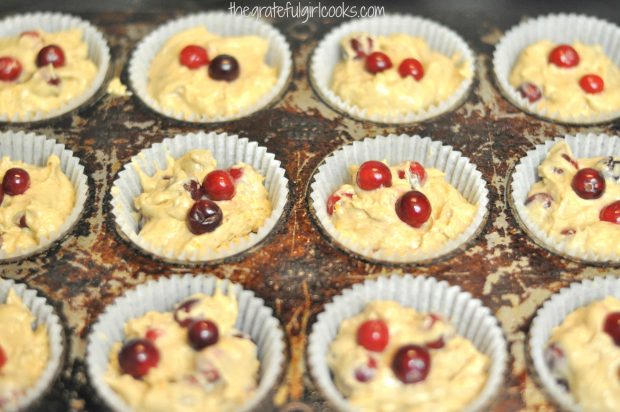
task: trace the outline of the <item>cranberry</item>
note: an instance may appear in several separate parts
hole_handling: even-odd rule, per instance
[[[608,314],[605,320],[603,330],[613,339],[616,346],[620,346],[620,312],[613,312]]]
[[[578,170],[579,168],[577,161],[572,158],[568,155],[566,154],[562,154],[562,158],[568,162],[574,167]]]
[[[145,334],[146,339],[151,340],[149,341],[154,341],[159,337],[162,335],[162,331],[158,329],[148,329]]]
[[[402,61],[399,66],[398,71],[401,77],[405,79],[408,75],[412,77],[417,81],[421,80],[424,75],[424,70],[422,65],[420,61],[416,59],[412,58],[407,58]]]
[[[579,65],[580,58],[577,52],[574,48],[569,45],[564,44],[556,47],[550,52],[549,57],[549,62],[561,68],[569,68]]]
[[[2,347],[0,345],[0,369],[4,366],[7,360],[6,354],[5,353]]]
[[[225,170],[214,170],[206,175],[203,181],[203,186],[205,194],[211,199],[216,201],[229,200],[233,198],[235,194],[235,187],[233,177]]]
[[[426,181],[426,172],[424,167],[418,162],[412,161],[414,162],[410,162],[409,170],[412,175],[416,176],[421,185]]]
[[[421,227],[431,216],[432,208],[428,198],[421,192],[413,190],[402,195],[397,201],[395,205],[396,214],[397,214],[401,221],[415,228]]]
[[[0,57],[0,81],[15,81],[20,75],[22,71],[22,66],[20,62],[16,59],[12,57],[8,56]]]
[[[587,74],[582,76],[579,82],[580,86],[586,93],[590,94],[594,94],[601,93],[604,89],[604,83],[603,79],[599,76],[595,74]]]
[[[381,52],[372,52],[366,59],[366,70],[372,74],[376,74],[383,71],[392,68],[392,63],[389,57],[385,54]]]
[[[328,198],[326,207],[328,215],[332,215],[335,209],[335,206],[337,202],[341,200],[341,196],[337,194],[334,193]],[[341,193],[341,195],[347,197],[352,198],[353,194],[349,193]]]
[[[0,185],[0,204],[1,206],[4,196],[4,190],[1,184]]]
[[[191,197],[194,201],[200,200],[203,194],[203,187],[198,182],[194,180],[190,180],[189,182],[184,184],[183,186],[186,191],[188,191]]]
[[[49,45],[42,48],[37,55],[36,60],[36,65],[39,67],[43,67],[51,64],[54,68],[62,67],[65,62],[65,56],[62,48],[56,45]]]
[[[571,236],[575,234],[576,232],[576,230],[572,228],[565,228],[567,229],[563,229],[560,233],[565,236]]]
[[[196,201],[189,212],[187,218],[189,230],[195,235],[199,235],[216,230],[221,225],[223,218],[222,211],[216,203],[207,199]]]
[[[159,361],[159,352],[153,343],[147,339],[135,339],[125,343],[118,355],[119,366],[123,372],[128,374],[136,379],[140,379],[147,374],[150,369],[157,366]]]
[[[428,350],[418,345],[411,344],[401,347],[394,356],[392,363],[392,369],[397,378],[406,384],[411,384],[420,382],[426,379],[431,367],[431,359]]]
[[[61,79],[57,76],[53,76],[46,82],[51,85],[57,86],[61,83]]]
[[[445,346],[445,342],[442,336],[436,340],[426,343],[426,348],[431,349],[440,349],[444,347]]]
[[[358,59],[366,57],[367,55],[366,51],[368,51],[372,50],[373,46],[373,39],[369,37],[365,37],[367,38],[362,38],[366,40],[367,48],[364,47],[360,41],[361,40],[355,39],[351,39],[350,44],[352,49],[356,52],[356,56],[355,59]]]
[[[2,184],[5,193],[12,196],[20,195],[26,192],[30,185],[30,180],[28,172],[23,169],[19,168],[12,168],[7,170],[4,176]]]
[[[573,178],[571,185],[576,194],[583,199],[595,199],[599,198],[603,195],[605,188],[605,181],[602,175],[597,170],[590,168],[585,168],[578,171]]]
[[[362,383],[366,383],[373,379],[376,373],[377,366],[377,362],[374,358],[370,357],[367,363],[355,369],[354,374],[356,380]]]
[[[384,187],[391,187],[392,183],[392,178],[390,170],[384,163],[372,160],[363,163],[358,170],[356,178],[356,182],[359,187],[364,190],[373,190],[383,186]]]
[[[387,324],[382,320],[369,320],[364,322],[358,327],[357,334],[357,344],[370,351],[379,352],[383,351],[387,345],[389,340],[389,332]]]
[[[424,321],[423,326],[425,330],[429,330],[432,329],[435,324],[440,321],[443,321],[443,317],[441,315],[434,313],[428,313],[425,318]]]
[[[209,320],[197,320],[192,322],[188,329],[188,337],[190,345],[196,350],[200,350],[208,346],[214,345],[218,342],[219,332],[216,324]]]
[[[188,45],[182,49],[179,55],[179,60],[180,64],[185,66],[192,70],[197,69],[209,63],[207,52],[203,47],[195,45]]]
[[[208,69],[208,73],[211,78],[215,80],[222,81],[234,81],[239,76],[240,70],[239,65],[237,61],[233,56],[227,55],[222,54],[214,58],[211,62]]]
[[[18,226],[21,228],[25,228],[29,227],[27,225],[26,216],[24,215],[22,215],[19,220],[18,222]]]
[[[528,197],[525,203],[526,206],[532,202],[537,201],[541,201],[544,209],[548,209],[552,205],[553,201],[553,199],[549,194],[545,193],[537,193]]]
[[[174,319],[179,325],[183,327],[187,327],[193,320],[192,318],[188,316],[182,319],[180,318],[179,314],[182,313],[188,314],[191,310],[191,308],[199,301],[196,299],[190,299],[178,305],[174,313]]]
[[[538,101],[542,97],[542,93],[539,87],[533,83],[525,82],[519,86],[518,90],[522,97],[526,99],[531,103]]]
[[[606,206],[600,211],[599,218],[600,220],[616,224],[620,224],[620,200],[612,203]],[[1,199],[0,202],[1,204]]]
[[[243,175],[243,169],[241,168],[237,168],[233,167],[228,170],[229,174],[233,177],[234,180],[236,180],[240,179]]]

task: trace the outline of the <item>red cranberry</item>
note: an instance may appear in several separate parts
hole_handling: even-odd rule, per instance
[[[575,234],[576,232],[576,230],[572,228],[565,228],[567,229],[563,229],[560,233],[565,236],[571,236]]]
[[[20,195],[26,192],[30,186],[30,180],[28,172],[26,170],[19,168],[12,168],[7,170],[4,176],[2,184],[5,193],[12,196]]]
[[[187,327],[193,320],[191,317],[187,316],[181,319],[180,313],[188,314],[191,310],[191,308],[199,301],[196,299],[189,299],[178,305],[174,313],[174,319],[179,325],[183,327]]]
[[[578,65],[580,61],[580,57],[575,49],[569,45],[559,45],[552,50],[549,55],[549,62],[559,67],[564,68],[570,68]]]
[[[608,314],[605,320],[603,329],[605,333],[606,333],[613,339],[616,346],[620,346],[620,312],[613,312]]]
[[[356,182],[359,187],[364,190],[373,190],[383,186],[384,187],[391,187],[392,183],[392,178],[390,170],[384,163],[372,160],[363,163],[358,170],[356,178]]]
[[[549,194],[545,193],[537,193],[528,197],[525,203],[526,206],[532,202],[537,201],[543,202],[542,203],[544,209],[548,209],[552,205],[553,201],[553,199]]]
[[[328,198],[326,207],[328,215],[332,215],[335,209],[335,206],[337,202],[341,200],[341,196],[337,194],[334,193]],[[341,195],[347,197],[352,198],[353,194],[349,193],[341,193]]]
[[[431,216],[432,208],[428,198],[421,192],[413,190],[402,195],[397,201],[395,205],[396,214],[397,214],[401,221],[415,228],[421,227]]]
[[[354,374],[356,380],[362,383],[366,383],[373,379],[376,373],[377,366],[377,362],[374,358],[370,357],[367,363],[355,369]]]
[[[445,342],[442,336],[436,340],[431,342],[426,343],[426,348],[431,349],[440,349],[444,347],[445,346]]]
[[[413,384],[425,380],[430,370],[431,364],[431,359],[428,350],[418,345],[411,344],[401,347],[394,356],[392,363],[392,369],[397,378],[406,384]]]
[[[606,206],[600,211],[599,218],[600,220],[616,224],[620,224],[620,200],[612,203]]]
[[[55,77],[52,77],[46,82],[51,85],[57,86],[61,83],[61,79],[57,76],[53,76]]]
[[[27,225],[26,216],[24,215],[22,215],[19,220],[18,225],[21,228],[25,228],[29,227]]]
[[[233,198],[235,194],[235,187],[233,178],[226,170],[214,170],[207,174],[204,179],[202,184],[205,193],[210,199],[218,201],[229,200]]]
[[[412,58],[407,58],[402,61],[399,66],[398,71],[401,77],[405,79],[408,75],[412,77],[417,81],[421,80],[424,75],[424,70],[422,65],[420,61],[416,59]]]
[[[243,169],[241,168],[237,168],[233,167],[228,170],[229,174],[233,177],[234,180],[236,180],[240,179],[243,175]]]
[[[188,191],[191,197],[194,201],[200,200],[203,195],[203,188],[198,182],[194,180],[190,180],[189,182],[184,184],[183,186],[186,191]]]
[[[595,74],[587,74],[582,76],[579,82],[580,86],[586,93],[590,94],[594,94],[601,93],[604,89],[604,83],[603,79],[599,76]]]
[[[372,51],[373,43],[373,39],[369,37],[367,37],[363,39],[366,40],[367,47],[366,49],[358,39],[351,39],[350,44],[352,49],[355,51],[356,55],[355,59],[358,59],[363,58],[367,56],[366,50],[370,51],[371,49]]]
[[[595,199],[599,198],[603,195],[605,188],[605,181],[602,175],[597,170],[590,168],[585,168],[578,171],[573,178],[571,186],[578,196],[584,199]]]
[[[206,347],[217,343],[219,336],[219,332],[216,324],[209,320],[197,320],[192,322],[188,329],[188,337],[190,345],[196,350],[200,350]]]
[[[358,327],[357,334],[357,344],[370,351],[379,352],[383,351],[389,342],[389,332],[387,324],[382,320],[369,320],[364,322]]]
[[[207,199],[196,201],[189,212],[187,218],[189,230],[195,235],[199,235],[216,230],[221,225],[223,218],[222,211],[216,203]]]
[[[539,87],[532,83],[526,82],[519,86],[518,90],[522,97],[526,99],[531,103],[538,101],[542,97],[542,93]]]
[[[36,60],[36,65],[39,67],[43,67],[51,64],[54,68],[62,67],[65,62],[65,56],[62,48],[56,45],[49,45],[42,48],[37,55]]]
[[[238,78],[240,71],[239,65],[237,61],[233,56],[227,55],[222,54],[214,58],[211,62],[208,69],[208,73],[211,78],[215,80],[222,81],[233,81]]]
[[[22,66],[20,62],[16,59],[12,57],[8,56],[0,57],[0,81],[13,81],[17,80],[20,75],[22,71]]]
[[[6,354],[5,353],[2,347],[0,345],[0,369],[4,366],[7,360]]]
[[[156,339],[162,335],[162,331],[158,329],[148,329],[145,334],[145,338],[151,341],[155,341]]]
[[[410,162],[409,170],[411,174],[416,176],[421,185],[426,181],[426,177],[427,177],[425,169],[419,162],[413,161],[414,162]]]
[[[207,52],[203,47],[195,45],[188,45],[182,49],[179,55],[179,63],[191,69],[197,69],[209,63]]]
[[[562,154],[562,158],[571,164],[574,168],[578,170],[579,168],[579,166],[576,160],[575,160],[568,155],[566,154]]]
[[[134,339],[124,344],[118,355],[119,366],[123,372],[128,374],[136,379],[140,379],[147,374],[150,369],[157,366],[159,361],[159,352],[153,343],[147,339]]]
[[[381,52],[372,52],[366,59],[366,70],[372,74],[376,74],[383,71],[392,68],[392,63],[389,57],[385,54]]]

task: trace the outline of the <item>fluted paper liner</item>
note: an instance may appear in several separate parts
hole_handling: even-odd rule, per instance
[[[41,238],[39,243],[35,246],[23,249],[19,249],[12,253],[6,253],[0,249],[0,263],[11,260],[21,259],[41,252],[47,249],[56,241],[61,239],[70,232],[81,216],[88,194],[87,178],[84,172],[84,168],[80,163],[80,159],[74,156],[72,151],[65,149],[65,145],[56,143],[54,139],[48,139],[44,136],[31,133],[7,131],[9,132],[0,132],[0,157],[8,156],[11,160],[39,166],[45,166],[50,155],[55,154],[60,160],[60,168],[72,184],[75,190],[75,205],[61,226],[47,238]]]
[[[110,353],[113,344],[124,339],[123,327],[127,321],[141,316],[150,311],[166,312],[174,310],[175,305],[193,294],[200,293],[213,295],[217,287],[224,292],[228,291],[231,284],[228,280],[222,281],[213,276],[193,275],[188,274],[173,276],[145,283],[127,292],[108,306],[94,325],[88,337],[86,363],[89,380],[99,396],[115,411],[126,411],[130,410],[121,397],[113,391],[105,381],[104,376],[107,370]],[[257,345],[260,364],[258,387],[255,394],[240,411],[247,411],[268,408],[271,401],[271,396],[283,370],[285,359],[284,334],[279,323],[262,299],[256,297],[253,292],[243,289],[239,284],[233,284],[233,292],[237,297],[239,311],[235,326],[239,330],[249,335]],[[238,364],[230,367],[240,367]]]
[[[593,263],[620,263],[620,256],[612,254],[606,255],[592,251],[581,252],[575,246],[571,247],[568,242],[553,238],[545,233],[530,217],[525,204],[530,190],[534,183],[540,180],[538,173],[538,167],[546,157],[552,146],[560,141],[565,140],[572,150],[574,157],[579,158],[587,158],[603,156],[611,156],[620,157],[620,137],[589,133],[590,134],[565,135],[565,138],[558,137],[541,145],[537,145],[535,149],[528,151],[526,156],[522,158],[515,168],[511,177],[510,195],[509,200],[518,222],[524,231],[539,245],[556,254],[571,258]]]
[[[20,123],[50,119],[67,113],[76,109],[94,97],[102,85],[108,71],[110,60],[110,52],[107,42],[101,32],[88,22],[75,16],[61,13],[43,12],[20,14],[0,20],[0,37],[18,36],[24,31],[40,29],[47,32],[55,32],[78,28],[83,30],[83,41],[88,45],[88,58],[97,66],[98,70],[95,78],[82,94],[73,98],[57,109],[44,112],[24,112],[11,117],[7,114],[0,113],[0,121]]]
[[[444,26],[424,18],[413,16],[392,14],[379,17],[355,20],[345,23],[329,32],[316,48],[313,53],[310,62],[310,79],[318,95],[332,107],[357,119],[383,123],[410,123],[430,119],[455,108],[464,100],[473,80],[475,69],[474,54],[467,44],[458,34]],[[460,62],[466,62],[470,69],[470,76],[462,81],[454,93],[448,98],[436,104],[419,111],[402,114],[368,114],[366,110],[345,101],[334,92],[331,87],[332,74],[336,65],[342,58],[340,43],[343,38],[357,32],[366,32],[372,35],[404,34],[423,38],[428,44],[432,50],[450,57],[458,53],[461,57]]]
[[[332,380],[327,362],[327,355],[331,342],[336,338],[341,322],[362,312],[368,303],[378,300],[391,300],[421,312],[434,312],[443,315],[455,328],[459,335],[471,341],[477,349],[491,359],[486,383],[477,398],[463,410],[470,412],[487,410],[502,385],[507,365],[507,344],[497,320],[482,302],[456,286],[451,286],[446,282],[429,277],[406,275],[384,276],[355,285],[334,298],[318,316],[309,339],[307,356],[311,375],[320,390],[333,406],[342,411],[353,411],[354,409],[338,390]]]
[[[509,101],[522,110],[543,118],[571,124],[594,124],[609,121],[620,116],[620,110],[589,116],[580,115],[575,116],[564,113],[553,112],[540,108],[538,102],[531,103],[518,92],[509,82],[510,74],[522,51],[529,46],[541,40],[548,40],[560,44],[578,41],[588,45],[600,45],[605,53],[616,66],[620,66],[620,28],[616,25],[600,19],[583,15],[571,14],[552,14],[528,20],[512,28],[505,34],[497,45],[493,55],[493,68],[500,90]]]
[[[65,345],[65,337],[61,321],[59,317],[52,306],[47,303],[47,299],[38,295],[36,290],[27,288],[26,284],[18,283],[12,280],[0,279],[0,304],[5,303],[10,289],[12,289],[28,308],[35,317],[35,327],[45,324],[47,328],[49,347],[49,361],[35,385],[27,389],[23,396],[19,397],[15,403],[2,405],[3,410],[8,412],[11,411],[24,410],[36,402],[51,389],[52,385],[60,373],[64,359]]]
[[[312,211],[322,229],[335,241],[337,245],[345,250],[375,261],[395,263],[427,263],[463,248],[481,232],[487,214],[488,190],[481,174],[471,162],[458,151],[428,137],[401,135],[380,136],[359,141],[344,146],[325,158],[313,177],[310,192],[310,201]],[[350,183],[349,165],[358,165],[369,160],[386,160],[390,166],[405,161],[418,161],[426,168],[436,168],[444,171],[446,181],[458,190],[466,200],[478,207],[471,223],[463,233],[447,242],[444,246],[432,252],[424,253],[416,251],[402,255],[377,251],[357,245],[354,241],[338,232],[326,210],[327,200],[332,193],[345,183]]]
[[[267,236],[279,221],[287,201],[288,193],[288,181],[285,176],[285,172],[273,154],[267,152],[266,148],[237,135],[198,132],[167,138],[134,156],[123,168],[113,185],[112,192],[112,210],[119,232],[146,253],[172,263],[205,263],[234,256],[255,246]],[[176,159],[192,149],[208,149],[217,161],[217,167],[221,169],[229,167],[240,161],[250,165],[266,178],[264,182],[273,211],[256,233],[251,233],[244,239],[236,239],[218,251],[206,249],[190,253],[177,254],[170,250],[166,250],[148,242],[139,235],[140,214],[134,209],[134,199],[143,192],[139,176],[135,168],[137,166],[148,175],[153,175],[156,171],[166,167],[167,154]]]
[[[202,123],[219,122],[237,119],[247,116],[267,106],[283,93],[292,73],[292,53],[286,39],[277,29],[262,21],[248,17],[234,15],[226,12],[218,11],[194,14],[171,21],[158,28],[142,40],[133,53],[129,65],[129,83],[135,94],[151,109],[168,117],[184,121]],[[205,26],[209,32],[222,36],[240,36],[253,35],[261,37],[267,40],[269,44],[266,59],[268,65],[277,69],[277,79],[274,86],[254,104],[233,115],[212,117],[195,113],[187,113],[163,108],[148,92],[148,78],[152,60],[170,38],[180,32],[198,26]]]

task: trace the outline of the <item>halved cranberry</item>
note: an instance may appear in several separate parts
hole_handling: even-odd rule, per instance
[[[538,101],[542,96],[542,92],[538,86],[532,83],[526,82],[519,86],[518,90],[522,97],[526,99],[531,103]]]
[[[575,49],[569,45],[562,44],[556,47],[550,52],[549,57],[549,62],[559,67],[564,68],[570,68],[578,65],[580,61],[579,55]]]
[[[218,201],[229,200],[233,198],[235,194],[235,187],[233,177],[225,170],[214,170],[207,174],[204,179],[202,184],[205,193],[210,199]]]
[[[189,211],[187,217],[188,227],[191,232],[196,235],[200,235],[208,232],[212,232],[218,228],[221,224],[223,219],[223,215],[219,206],[214,202],[208,199],[204,199],[196,202]]]
[[[431,216],[432,208],[428,198],[421,192],[414,190],[405,193],[396,201],[395,208],[396,213],[401,221],[415,228],[421,227]]]
[[[337,194],[334,193],[328,198],[326,206],[328,215],[332,215],[335,209],[335,206],[337,202],[341,200],[341,196]],[[341,195],[347,197],[352,198],[353,194],[349,193],[341,193]]]
[[[216,57],[212,60],[210,64],[208,69],[208,73],[211,78],[215,80],[222,81],[233,81],[239,76],[240,70],[239,65],[236,59],[232,56],[223,54]]]
[[[425,169],[419,162],[413,161],[411,161],[409,166],[409,170],[412,175],[416,176],[421,186],[422,185],[423,185],[426,180],[427,175]]]
[[[365,66],[367,71],[373,74],[376,74],[391,68],[392,67],[392,63],[389,57],[385,53],[379,52],[372,52],[366,59],[366,64]]]
[[[22,71],[22,66],[20,62],[15,58],[8,56],[0,57],[0,81],[15,81],[20,75]]]
[[[188,329],[188,334],[189,344],[196,350],[200,350],[208,346],[216,344],[219,338],[219,332],[216,324],[209,320],[197,320],[192,322]]]
[[[359,187],[364,190],[373,190],[382,187],[391,187],[392,183],[392,176],[389,167],[381,162],[372,160],[362,163],[356,175],[356,182]]]
[[[2,347],[0,345],[0,369],[4,366],[7,360],[6,354],[5,353]]]
[[[157,366],[159,361],[159,352],[153,343],[147,339],[135,339],[125,343],[120,351],[118,355],[119,366],[123,372],[130,375],[136,379],[140,379],[147,374],[150,369]]]
[[[571,164],[574,168],[578,170],[579,168],[577,161],[572,158],[567,154],[563,153],[565,154],[562,154],[562,158]]]
[[[577,172],[573,178],[571,185],[576,194],[583,199],[596,199],[601,197],[605,190],[605,181],[602,175],[596,170],[592,168],[583,168]]]
[[[42,48],[37,55],[36,60],[36,65],[39,67],[43,67],[51,64],[54,68],[62,67],[65,62],[65,56],[62,48],[56,45],[49,45]]]
[[[417,81],[421,80],[424,75],[424,70],[422,65],[420,61],[416,59],[412,58],[408,58],[403,60],[400,64],[398,68],[399,75],[403,78],[407,78],[405,77],[409,76],[413,77]]]
[[[161,336],[163,332],[161,330],[157,329],[148,329],[145,334],[145,338],[151,341],[155,341],[157,338]]]
[[[357,334],[357,344],[370,351],[379,352],[383,351],[389,342],[389,332],[387,324],[383,320],[377,319],[379,320],[369,320],[364,322],[358,327]]]
[[[198,182],[194,180],[190,180],[189,182],[184,184],[183,186],[186,191],[188,191],[192,199],[196,201],[201,199],[201,198],[203,194],[204,193],[203,188]]]
[[[209,62],[207,51],[203,47],[196,45],[188,45],[182,49],[179,55],[179,63],[193,70],[201,67],[208,64]]]
[[[229,174],[236,180],[240,179],[243,175],[243,169],[241,168],[237,168],[233,167],[228,170]]]
[[[616,224],[620,224],[620,199],[606,206],[600,211],[599,218],[600,220]]]
[[[392,369],[397,378],[405,384],[414,384],[425,380],[430,370],[431,364],[431,359],[428,350],[418,345],[411,344],[401,347],[394,356],[392,363]]]
[[[608,314],[605,320],[603,329],[605,333],[606,333],[613,339],[616,346],[620,346],[620,312],[613,312]]]
[[[364,365],[360,366],[355,369],[354,374],[356,380],[362,383],[366,383],[373,379],[376,373],[377,363],[375,359],[369,356],[368,362]]]
[[[532,195],[526,199],[525,204],[526,206],[531,203],[535,201],[543,202],[542,203],[542,205],[544,209],[548,209],[552,205],[553,201],[553,199],[550,194],[544,193],[537,193]]]
[[[188,314],[191,310],[191,308],[199,301],[196,299],[189,299],[178,305],[174,313],[174,319],[179,325],[183,327],[187,327],[194,319],[188,316],[181,319],[180,313]]]
[[[370,51],[373,47],[373,39],[369,37],[365,37],[367,48],[365,48],[361,41],[355,38],[351,39],[350,44],[352,49],[355,51],[356,55],[355,59],[363,58],[367,56],[366,50]]]
[[[586,93],[591,94],[596,94],[601,93],[604,89],[604,83],[603,79],[599,76],[595,74],[587,74],[582,76],[579,82],[580,86]]]
[[[440,349],[444,347],[445,346],[445,342],[443,337],[441,337],[437,339],[437,340],[426,343],[426,348],[431,349]]]
[[[20,195],[26,192],[30,186],[30,180],[28,172],[26,170],[19,168],[12,168],[7,170],[4,176],[2,184],[5,193],[12,196]]]

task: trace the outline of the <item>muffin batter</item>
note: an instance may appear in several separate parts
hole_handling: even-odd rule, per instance
[[[372,37],[364,33],[358,33],[344,38],[341,43],[345,58],[336,65],[332,76],[331,89],[344,101],[363,110],[368,114],[389,115],[399,115],[424,110],[443,101],[454,93],[464,80],[472,76],[472,68],[466,63],[460,62],[461,58],[458,54],[448,57],[431,50],[424,39],[403,34]],[[374,75],[365,69],[365,58],[359,58],[350,43],[354,39],[364,43],[369,37],[371,40],[365,52],[380,51],[388,56],[393,64],[391,68]],[[398,71],[399,64],[407,58],[416,58],[423,66],[424,75],[419,81],[409,76],[402,78]]]
[[[414,410],[418,412],[449,411],[460,411],[477,397],[487,380],[490,359],[478,351],[470,341],[455,334],[454,328],[437,314],[423,314],[392,301],[375,301],[368,304],[363,312],[342,322],[337,336],[331,344],[327,357],[328,364],[334,376],[334,381],[337,387],[353,406],[363,411],[377,411],[381,412]],[[424,380],[414,383],[404,383],[393,373],[392,360],[396,351],[401,347],[410,344],[427,346],[430,354],[430,365],[428,375]],[[389,341],[383,351],[370,351],[360,344],[358,332],[361,325],[368,320],[383,320],[389,331]]]
[[[231,116],[251,107],[275,85],[277,76],[276,69],[268,66],[265,61],[269,45],[267,40],[256,36],[222,37],[208,32],[205,27],[196,27],[181,32],[171,37],[153,59],[148,75],[148,92],[161,106],[164,110],[170,110],[176,113],[182,112],[186,118],[192,115],[212,117]],[[239,66],[239,76],[233,81],[217,81],[208,76],[208,67],[191,69],[181,64],[179,58],[180,52],[188,45],[202,46],[207,52],[209,59],[213,60],[216,56],[224,54],[232,56],[237,59]]]
[[[48,112],[60,108],[72,99],[84,93],[94,80],[98,70],[96,66],[88,57],[88,46],[82,39],[82,29],[72,29],[53,33],[48,33],[41,31],[28,32],[17,37],[0,38],[0,57],[9,56],[18,60],[22,67],[21,75],[14,81],[0,81],[0,113],[5,114],[12,118],[16,116],[21,119],[27,112]],[[36,63],[37,56],[40,50],[47,45],[57,45],[63,50],[65,58],[64,63],[61,67],[55,67],[50,64],[39,68]]]

